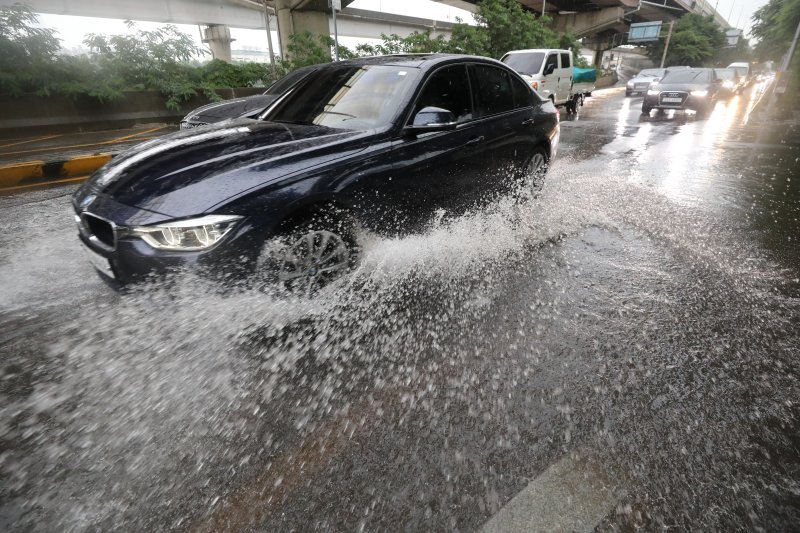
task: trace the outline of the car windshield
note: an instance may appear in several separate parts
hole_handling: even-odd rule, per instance
[[[540,72],[544,60],[545,54],[541,52],[532,52],[530,53],[516,53],[505,56],[502,61],[517,72],[523,74],[536,74]]]
[[[662,84],[679,83],[700,83],[710,81],[710,71],[704,70],[680,70],[678,71],[669,71],[661,81]]]
[[[735,70],[740,76],[746,76],[748,73],[748,68],[746,67],[741,66],[739,67],[729,67]]]
[[[288,74],[271,85],[264,93],[270,95],[279,95],[285,92],[295,84],[310,73],[311,69],[298,69]]]
[[[659,69],[655,69],[653,70],[642,70],[636,77],[643,78],[647,78],[662,77],[666,71]]]
[[[321,69],[309,75],[281,101],[261,118],[270,121],[324,126],[345,129],[370,129],[389,125],[399,108],[400,100],[410,84],[413,68],[405,67],[376,65],[362,66],[349,65]]]

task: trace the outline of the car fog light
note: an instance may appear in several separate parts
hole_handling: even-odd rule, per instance
[[[146,243],[156,249],[189,251],[207,249],[219,242],[224,236],[228,234],[242,217],[231,215],[210,215],[199,218],[172,222],[150,226],[143,226],[131,228],[131,233],[142,238]]]

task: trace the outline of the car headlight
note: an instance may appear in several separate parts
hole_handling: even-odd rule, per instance
[[[691,95],[695,97],[704,97],[708,95],[708,91],[706,90],[694,90],[696,91],[691,91]]]
[[[652,88],[648,90],[647,93],[650,96],[656,96],[660,94],[660,91],[656,89],[652,89]]]
[[[538,82],[534,81],[530,84],[533,89],[538,90]]]
[[[632,87],[634,84],[633,80],[629,80],[627,83],[628,88],[629,87]]]
[[[224,238],[243,217],[232,215],[209,215],[203,217],[148,226],[134,227],[130,229],[132,234],[140,237],[148,244],[154,248],[164,250],[178,250],[182,251],[203,250],[211,247]]]
[[[723,87],[727,88],[728,89],[732,89],[734,86],[733,82],[729,80],[725,80],[724,82],[723,80]]]

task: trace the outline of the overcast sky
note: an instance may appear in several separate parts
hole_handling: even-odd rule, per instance
[[[86,33],[120,34],[127,31],[123,21],[117,20],[42,14],[40,17],[41,25],[57,29],[65,50],[73,50],[82,47],[82,41]],[[355,0],[350,7],[395,13],[454,22],[457,16],[471,21],[471,13],[430,0]],[[712,4],[717,5],[718,12],[732,24],[744,29],[747,35],[750,25],[753,12],[765,4],[768,0],[707,0]],[[232,28],[232,36],[237,40],[233,45],[233,49],[265,49],[266,45],[263,31]],[[200,31],[197,26],[187,25],[178,25],[181,30],[191,35],[200,43]],[[353,48],[357,43],[370,40],[342,37],[339,43]],[[160,25],[156,23],[140,22],[139,26],[148,30]],[[277,47],[277,39],[273,36],[273,41]]]

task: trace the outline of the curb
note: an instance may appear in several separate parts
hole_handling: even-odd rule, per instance
[[[100,153],[87,156],[78,156],[65,160],[46,163],[40,160],[0,165],[0,191],[19,187],[41,185],[45,185],[62,180],[86,177],[104,165],[112,159],[113,153]]]

